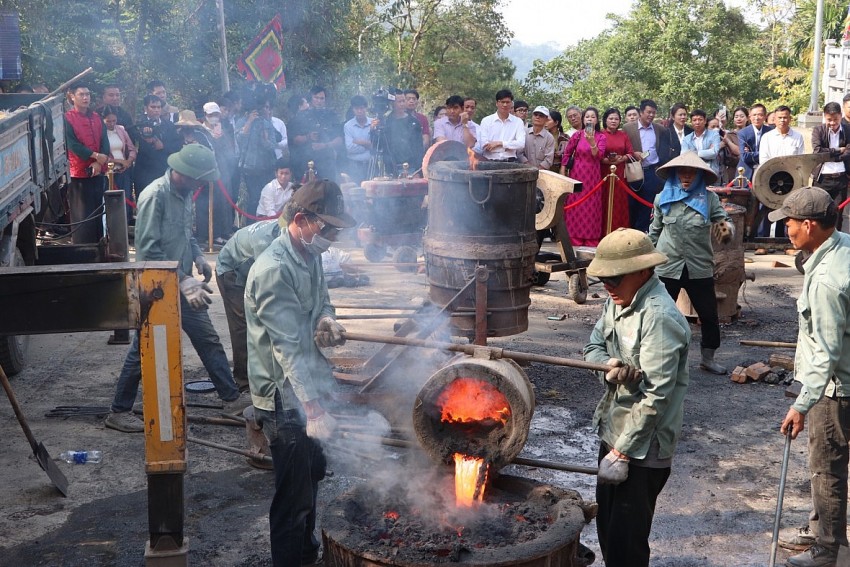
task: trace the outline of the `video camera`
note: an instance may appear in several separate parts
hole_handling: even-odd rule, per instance
[[[137,130],[142,138],[149,139],[155,138],[161,140],[160,129],[159,125],[155,124],[151,119],[145,118],[136,123]]]
[[[395,99],[396,96],[391,93],[389,88],[384,88],[382,87],[372,94],[372,105],[374,112],[378,115],[379,119],[389,112],[391,104]]]

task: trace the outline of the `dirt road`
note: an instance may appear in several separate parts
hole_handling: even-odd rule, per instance
[[[29,367],[11,380],[37,437],[55,458],[64,449],[101,449],[105,456],[102,465],[59,465],[70,479],[70,497],[60,498],[36,463],[8,403],[0,399],[0,501],[0,566],[142,566],[147,527],[143,437],[108,431],[96,417],[45,418],[43,414],[58,405],[108,406],[126,347],[106,345],[107,333],[82,333],[34,337],[30,344]],[[687,396],[684,429],[669,482],[659,501],[652,537],[653,566],[747,567],[767,564],[783,441],[777,427],[788,406],[781,387],[759,383],[743,385],[698,370],[699,332],[695,327],[691,353],[691,383]],[[270,565],[267,512],[273,487],[272,473],[250,468],[241,457],[190,444],[186,492],[186,531],[193,565],[233,567]],[[593,466],[598,444],[588,425],[601,388],[586,371],[533,364],[526,370],[535,387],[537,406],[524,456]],[[767,358],[772,350],[738,346],[740,338],[794,342],[796,335],[795,301],[803,278],[793,267],[772,267],[774,260],[793,266],[793,259],[782,255],[751,257],[756,282],[748,282],[741,297],[742,319],[723,328],[723,343],[717,358],[728,367]],[[557,274],[545,287],[533,289],[529,331],[521,335],[493,340],[492,344],[517,350],[578,358],[604,301],[605,291],[594,286],[586,304],[579,306],[566,299],[566,282]],[[334,302],[407,302],[427,295],[424,275],[399,274],[391,268],[370,266],[372,286],[331,291]],[[799,525],[807,515],[809,500],[805,442],[801,438],[792,445],[784,526]],[[321,484],[320,506],[345,489],[373,475],[378,465],[332,458],[334,476]],[[593,499],[595,478],[582,475],[510,466],[507,471],[578,490],[587,499]],[[190,424],[190,434],[228,445],[245,446],[243,429]],[[204,378],[203,367],[184,335],[185,380]],[[350,331],[391,333],[392,320],[346,321]],[[219,297],[211,307],[214,322],[229,354],[229,340]],[[369,355],[378,345],[352,342],[336,350],[335,355]],[[593,522],[583,532],[582,541],[599,553]],[[189,394],[188,402],[215,403],[215,394]],[[392,463],[404,462],[404,453],[387,450],[381,457]],[[215,415],[215,410],[189,409],[190,413]],[[566,314],[564,321],[547,320],[553,314]]]

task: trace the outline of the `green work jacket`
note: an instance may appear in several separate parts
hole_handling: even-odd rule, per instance
[[[643,370],[643,379],[634,386],[616,385],[605,382],[603,371],[597,373],[606,390],[593,415],[593,425],[605,443],[633,459],[646,459],[653,439],[657,440],[659,460],[672,458],[681,429],[684,399],[689,381],[688,351],[691,334],[688,324],[657,276],[653,275],[638,291],[628,307],[617,306],[609,298],[584,350],[584,356],[587,361],[604,364],[612,357]]]
[[[791,407],[804,414],[825,395],[832,397],[850,397],[850,326],[847,321],[850,316],[850,235],[835,231],[812,255],[804,265],[805,273],[802,292],[797,301],[799,327],[795,361],[795,379],[803,384],[801,392]]]
[[[164,175],[153,182],[140,194],[137,203],[137,215],[134,238],[136,250],[136,261],[177,261],[180,278],[191,276],[194,258],[204,255],[192,234],[192,228],[194,219],[191,193],[183,196],[170,185],[170,167]]]
[[[731,220],[714,192],[707,191],[710,220],[706,220],[703,216],[681,202],[672,203],[666,216],[659,207],[659,196],[656,196],[653,213],[653,218],[649,231],[649,236],[657,250],[668,257],[668,262],[655,268],[657,276],[677,279],[681,278],[684,267],[687,266],[689,279],[713,278],[714,260],[711,242],[711,223]]]
[[[319,256],[311,256],[306,260],[293,246],[289,232],[284,230],[281,235],[259,256],[248,274],[245,295],[245,308],[248,342],[248,373],[253,405],[261,410],[274,411],[274,391],[279,389],[284,410],[301,408],[304,403],[321,397],[331,392],[335,386],[330,365],[314,341],[315,330],[319,319],[326,315],[334,317],[335,311],[331,304]]]
[[[250,269],[256,259],[280,234],[281,230],[277,220],[266,220],[250,225],[239,230],[231,237],[220,251],[216,263],[216,274],[220,276],[231,271],[235,272],[237,285],[244,286]]]

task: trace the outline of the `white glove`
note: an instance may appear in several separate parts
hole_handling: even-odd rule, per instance
[[[194,309],[201,309],[212,303],[211,295],[213,291],[207,284],[192,277],[186,277],[179,284],[180,290],[187,301]]]
[[[712,224],[712,232],[715,239],[722,244],[726,244],[730,242],[734,236],[734,225],[726,221],[720,221]]]
[[[630,386],[639,382],[643,377],[642,371],[634,366],[626,365],[619,359],[615,358],[611,358],[605,364],[614,368],[607,373],[605,377],[606,381],[613,384]]]
[[[307,420],[306,431],[308,436],[315,439],[330,439],[336,429],[336,420],[332,415],[327,412],[324,412],[316,418]]]
[[[602,460],[599,465],[597,480],[599,484],[611,484],[616,485],[625,481],[628,477],[628,459],[618,456],[611,450]]]
[[[205,283],[210,281],[212,278],[212,271],[211,267],[202,254],[194,259],[194,264],[197,270],[199,275],[203,275]]]
[[[321,347],[330,347],[342,345],[346,342],[344,336],[345,328],[335,320],[329,316],[323,316],[317,323],[315,338],[316,343]]]

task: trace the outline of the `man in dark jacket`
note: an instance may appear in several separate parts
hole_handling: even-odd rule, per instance
[[[641,162],[643,168],[644,178],[635,188],[638,195],[648,203],[652,203],[663,187],[663,182],[655,173],[657,169],[671,159],[671,151],[668,132],[663,126],[654,122],[657,112],[657,105],[652,99],[645,99],[640,102],[639,115],[638,121],[625,124],[624,130],[628,137],[635,152],[641,152],[645,155]],[[649,230],[651,207],[629,197],[630,222],[632,227],[643,232]]]
[[[850,153],[848,153],[848,143],[850,143],[850,124],[843,123],[840,104],[831,101],[824,106],[824,123],[815,127],[812,133],[812,141],[813,153],[830,153],[831,160],[817,167],[813,173],[813,185],[820,187],[828,192],[838,206],[843,201],[847,198],[848,176],[848,166],[850,166]],[[844,212],[838,216],[836,228],[846,233],[850,229],[850,222],[843,217],[850,212],[850,208],[845,207]]]
[[[138,149],[137,157],[134,169],[134,182],[137,199],[142,191],[152,182],[156,179],[163,176],[168,166],[167,160],[170,155],[180,150],[182,146],[182,141],[173,123],[167,120],[162,119],[163,102],[154,95],[148,95],[143,98],[144,110],[144,115],[137,121],[135,131],[136,145]]]

